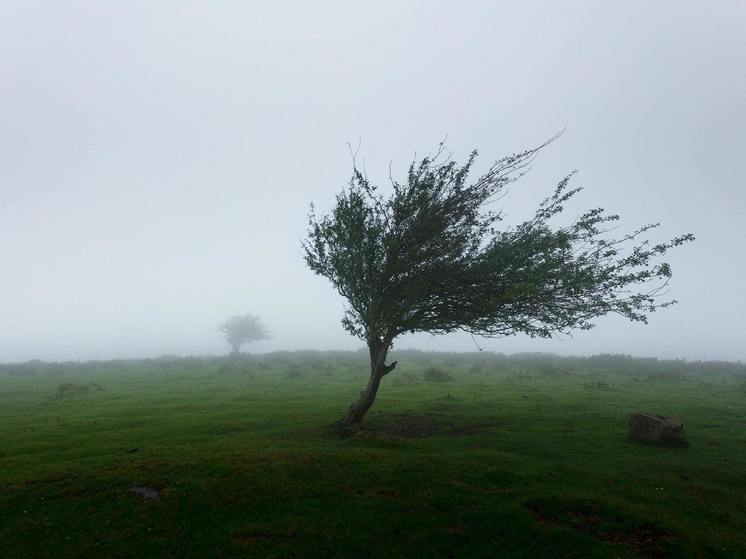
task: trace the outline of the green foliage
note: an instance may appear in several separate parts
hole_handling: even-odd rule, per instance
[[[536,154],[547,144],[497,160],[479,177],[469,179],[478,152],[473,152],[462,166],[443,156],[443,149],[410,165],[405,183],[392,180],[392,193],[385,197],[357,167],[347,189],[338,194],[330,214],[317,216],[312,205],[307,240],[303,243],[306,263],[317,274],[327,278],[349,303],[342,322],[346,330],[364,340],[389,345],[399,334],[417,332],[445,333],[460,330],[483,336],[501,336],[519,333],[542,337],[593,327],[593,319],[613,312],[634,321],[646,321],[647,314],[676,302],[658,299],[672,274],[668,263],[657,261],[670,249],[694,239],[690,233],[656,245],[642,237],[658,224],[647,225],[620,237],[611,236],[612,224],[620,218],[596,207],[583,213],[568,225],[554,225],[554,220],[581,188],[570,188],[570,175],[561,180],[550,197],[542,202],[532,218],[514,227],[501,227],[502,214],[488,209],[509,184],[521,177]]]
[[[250,314],[240,316],[234,316],[218,326],[218,330],[224,334],[228,343],[232,346],[234,354],[239,352],[241,346],[245,343],[267,339],[270,337],[263,324],[259,318]]]

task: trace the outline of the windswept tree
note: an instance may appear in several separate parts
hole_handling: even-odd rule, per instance
[[[218,330],[224,334],[227,342],[231,345],[233,354],[238,354],[243,344],[270,338],[263,324],[259,318],[250,314],[240,316],[234,316],[218,326]]]
[[[336,196],[336,203],[329,214],[318,216],[312,204],[307,238],[303,243],[306,264],[317,274],[328,279],[347,302],[342,324],[347,331],[367,342],[370,358],[370,376],[367,386],[336,425],[341,428],[356,428],[372,405],[382,380],[397,364],[385,362],[395,337],[406,333],[423,332],[438,334],[461,331],[484,337],[501,337],[520,333],[545,338],[576,329],[591,329],[595,318],[614,313],[633,321],[646,322],[649,313],[676,303],[672,300],[660,300],[671,277],[671,267],[659,259],[671,248],[694,239],[691,233],[654,245],[644,236],[659,224],[646,225],[621,236],[613,236],[611,225],[620,218],[599,208],[590,209],[565,225],[553,223],[581,188],[570,188],[571,174],[563,178],[531,218],[515,226],[502,226],[503,214],[490,208],[510,184],[522,176],[535,155],[553,139],[541,146],[497,160],[482,175],[470,180],[470,172],[478,154],[475,150],[461,166],[445,155],[442,146],[435,154],[411,163],[404,183],[391,179],[391,193],[384,196],[354,164],[349,186]]]

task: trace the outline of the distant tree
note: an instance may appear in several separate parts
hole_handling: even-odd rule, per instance
[[[243,344],[266,339],[270,337],[260,319],[250,314],[240,316],[234,316],[218,326],[218,330],[224,334],[227,342],[231,345],[233,354],[238,354]]]
[[[345,329],[367,343],[370,359],[370,377],[366,388],[336,425],[341,428],[356,428],[372,405],[383,377],[393,371],[397,363],[386,364],[387,353],[398,335],[417,332],[446,333],[460,330],[481,336],[498,337],[520,333],[545,338],[560,333],[593,328],[593,319],[613,312],[633,321],[647,322],[647,314],[676,302],[659,300],[672,274],[668,264],[656,260],[671,248],[694,239],[691,233],[653,245],[640,237],[659,224],[650,224],[618,237],[611,236],[609,224],[619,219],[600,208],[589,209],[567,225],[557,226],[551,223],[581,189],[569,187],[572,173],[561,180],[552,194],[541,203],[532,218],[512,227],[498,227],[504,216],[491,205],[509,184],[521,177],[538,151],[557,137],[538,147],[497,160],[478,178],[468,181],[477,154],[474,150],[462,166],[445,156],[442,144],[436,154],[411,162],[405,184],[391,179],[392,192],[384,197],[353,161],[353,173],[348,187],[338,194],[331,213],[318,217],[312,204],[307,238],[303,243],[305,261],[313,272],[328,279],[348,303],[342,322]]]

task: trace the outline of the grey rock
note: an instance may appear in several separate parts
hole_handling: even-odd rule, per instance
[[[154,489],[149,487],[136,486],[128,489],[127,492],[128,493],[141,498],[149,500],[157,500],[161,497],[158,491]]]
[[[656,414],[640,413],[633,413],[629,419],[629,435],[634,440],[665,445],[677,445],[684,444],[683,431],[683,421],[679,418],[668,417]]]

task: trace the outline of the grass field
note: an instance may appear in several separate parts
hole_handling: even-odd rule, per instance
[[[53,365],[38,363],[0,368],[0,557],[581,557],[746,557],[746,377],[743,366],[690,364],[610,357],[587,360],[538,356],[460,355],[399,352],[400,367],[385,380],[364,432],[343,440],[328,433],[327,426],[341,415],[366,382],[363,353],[305,353],[247,357],[241,360],[180,358]],[[627,418],[636,410],[684,417],[688,447],[656,447],[627,440]],[[446,376],[443,382],[425,382],[424,370],[438,366]],[[127,490],[146,487],[158,498],[146,498]]]

